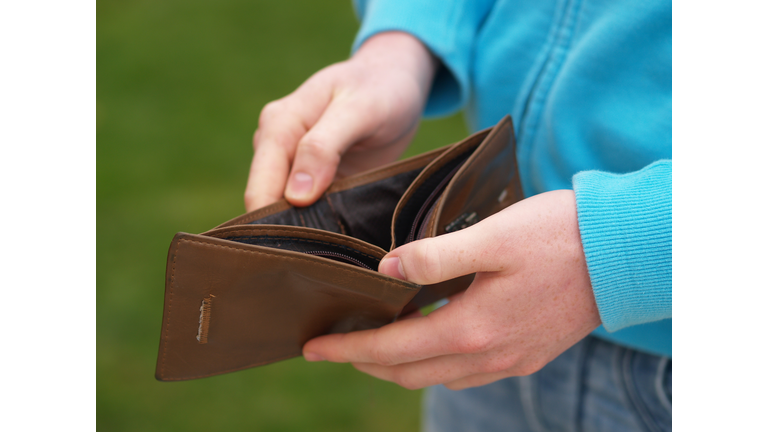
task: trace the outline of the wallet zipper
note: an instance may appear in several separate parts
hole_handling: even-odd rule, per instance
[[[418,230],[422,221],[425,221],[434,209],[437,199],[442,193],[444,189],[457,172],[464,164],[463,162],[455,167],[446,175],[432,192],[419,210],[410,231],[405,243],[409,243],[415,240],[422,238],[424,230]],[[417,233],[418,232],[419,236],[417,239]]]
[[[338,258],[346,261],[369,270],[373,270],[371,267],[356,259],[350,256],[343,254],[335,252],[325,251],[306,251],[302,253],[318,256],[322,256],[327,257]]]

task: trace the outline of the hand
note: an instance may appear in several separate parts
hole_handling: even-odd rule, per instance
[[[255,152],[245,194],[246,210],[251,211],[272,203],[284,197],[295,206],[308,206],[320,197],[336,176],[343,177],[394,161],[405,149],[416,131],[436,67],[436,60],[418,40],[408,34],[397,32],[387,32],[376,35],[365,42],[351,59],[328,67],[313,75],[294,92],[286,97],[268,104],[262,110],[253,143]]]
[[[587,335],[601,323],[591,286],[579,233],[574,195],[572,191],[554,191],[526,199],[462,231],[410,243],[394,250],[383,259],[379,267],[380,272],[420,284],[430,284],[477,272],[473,284],[463,293],[453,297],[449,303],[426,316],[402,320],[374,330],[321,336],[306,343],[303,350],[306,359],[312,361],[352,362],[357,369],[376,377],[413,389],[439,384],[455,389],[484,385],[506,377],[525,375],[535,372]]]

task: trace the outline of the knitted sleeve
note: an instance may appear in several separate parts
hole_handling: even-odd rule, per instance
[[[611,332],[635,325],[672,318],[672,160],[663,160],[654,163],[637,172],[619,175],[596,171],[585,171],[574,175],[573,184],[576,197],[580,232],[592,284],[604,328]]]
[[[494,0],[478,0],[472,1],[448,0],[354,0],[355,10],[362,23],[353,45],[353,51],[357,50],[365,40],[378,33],[386,31],[401,31],[409,33],[419,39],[442,63],[436,74],[431,92],[424,111],[424,116],[433,116],[446,115],[461,109],[469,97],[469,71],[475,37],[478,29],[492,6]]]

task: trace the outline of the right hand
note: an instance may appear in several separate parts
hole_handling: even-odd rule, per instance
[[[277,201],[284,196],[294,206],[307,206],[316,201],[336,177],[344,177],[394,161],[405,149],[415,134],[438,62],[415,37],[399,32],[387,32],[372,36],[349,60],[326,67],[312,76],[290,95],[266,105],[262,110],[253,143],[255,152],[245,194],[246,210],[251,211]]]

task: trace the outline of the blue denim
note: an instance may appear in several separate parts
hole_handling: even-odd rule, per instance
[[[431,387],[426,391],[423,430],[429,432],[476,431],[490,432],[499,431],[611,431],[671,431],[672,415],[672,362],[670,358],[647,354],[620,346],[594,337],[588,336],[537,372],[529,376],[504,379],[485,386],[453,392],[442,386]]]

